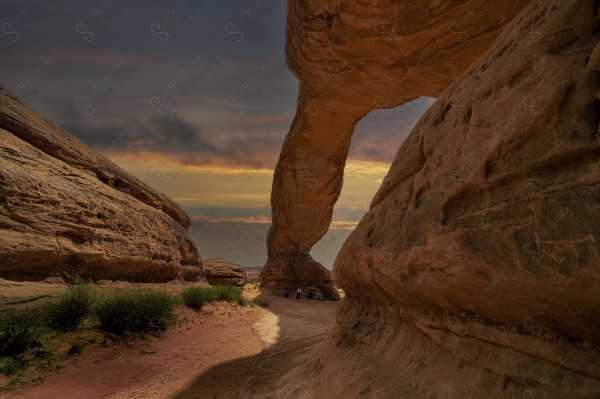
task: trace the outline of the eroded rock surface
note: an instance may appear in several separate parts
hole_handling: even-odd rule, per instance
[[[222,258],[218,257],[203,260],[203,267],[206,279],[210,285],[234,285],[242,288],[247,282],[247,274],[245,269],[238,264],[232,263]]]
[[[67,272],[98,279],[122,279],[142,281],[165,281],[178,277],[193,279],[199,277],[201,263],[197,250],[187,231],[191,221],[178,205],[164,195],[147,186],[23,103],[6,89],[0,87],[0,276],[11,279],[43,279],[56,273]]]
[[[300,80],[300,92],[296,116],[284,144],[275,172],[271,199],[273,224],[268,236],[269,260],[265,266],[261,283],[275,292],[281,292],[296,283],[296,275],[288,272],[297,258],[306,265],[305,272],[312,276],[327,275],[328,271],[315,261],[305,262],[313,245],[326,233],[331,222],[333,207],[341,192],[344,168],[355,124],[372,109],[397,106],[420,96],[437,96],[489,47],[502,29],[530,0],[498,1],[459,1],[441,2],[432,0],[363,2],[352,0],[327,2],[304,0],[288,2],[286,54],[288,65]],[[337,292],[327,276],[323,283],[330,286],[327,292]],[[283,254],[288,263],[275,259]],[[283,275],[283,280],[272,278]]]
[[[293,378],[283,377],[278,395],[337,398],[358,397],[538,398],[595,397],[600,391],[600,148],[600,4],[594,0],[535,0],[509,24],[487,52],[442,94],[405,141],[369,210],[344,245],[335,262],[334,277],[347,294],[341,308],[334,337],[305,359],[300,359]]]
[[[339,300],[340,296],[339,291],[335,288],[332,275],[328,270],[305,253],[291,254],[282,253],[274,257],[270,258],[261,273],[261,283],[263,287],[270,289],[273,294],[279,295],[283,295],[287,292],[295,292],[299,287],[305,290],[309,287],[317,288],[328,300]]]

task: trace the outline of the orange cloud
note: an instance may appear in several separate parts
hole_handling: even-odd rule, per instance
[[[210,216],[198,215],[193,215],[191,218],[193,222],[208,223],[233,223],[256,224],[271,224],[271,218],[267,216],[236,217],[228,217],[214,218]],[[330,230],[341,230],[352,231],[358,225],[358,221],[335,220],[331,223]]]
[[[192,222],[224,223],[238,223],[261,224],[271,224],[271,218],[266,216],[238,217],[233,217],[213,218],[209,216],[195,215],[191,216]]]
[[[342,230],[351,231],[355,229],[358,224],[358,221],[351,221],[337,220],[333,220],[330,226],[330,230]]]

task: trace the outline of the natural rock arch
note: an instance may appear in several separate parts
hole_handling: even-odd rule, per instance
[[[315,348],[297,359],[297,365],[281,377],[272,397],[348,398],[353,397],[412,398],[595,398],[600,390],[600,171],[600,3],[596,0],[533,0],[503,31],[493,45],[450,86],[420,120],[399,149],[385,181],[358,226],[346,240],[335,262],[333,273],[346,294],[337,314],[337,323],[330,336]]]
[[[382,1],[375,5],[352,0],[336,0],[328,2],[302,0],[288,2],[286,57],[288,65],[300,81],[297,112],[283,146],[274,176],[271,198],[272,225],[267,238],[268,260],[261,275],[262,286],[275,292],[282,292],[308,283],[321,289],[328,297],[339,298],[329,271],[310,257],[309,251],[326,233],[331,222],[333,207],[341,192],[344,168],[354,128],[357,122],[373,109],[395,107],[421,96],[437,97],[480,55],[489,47],[501,30],[531,0],[497,1],[481,2],[470,0],[440,2],[432,0],[410,1]]]

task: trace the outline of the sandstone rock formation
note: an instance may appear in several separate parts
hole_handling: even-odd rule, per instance
[[[191,221],[183,211],[170,199],[141,182],[38,113],[29,108],[5,88],[0,87],[0,277],[12,279],[42,279],[56,273],[67,272],[98,279],[123,279],[141,281],[164,281],[180,277],[188,279],[196,279],[201,271],[198,252],[187,231]]]
[[[283,377],[278,397],[342,398],[351,397],[411,398],[430,397],[465,398],[580,398],[597,397],[600,387],[600,100],[600,4],[595,0],[533,0],[505,29],[489,50],[448,87],[404,142],[368,213],[345,243],[335,262],[334,277],[347,294],[340,310],[335,336],[300,362],[294,373]]]
[[[250,283],[259,283],[260,281],[260,274],[262,270],[263,266],[257,266],[255,267],[245,267],[245,268],[247,275],[247,282]]]
[[[261,278],[262,285],[275,292],[282,292],[296,285],[300,275],[313,283],[318,283],[329,296],[338,296],[327,270],[309,257],[310,248],[329,230],[334,205],[341,192],[344,168],[355,124],[372,109],[396,106],[423,95],[437,96],[473,62],[492,42],[501,30],[530,0],[496,1],[481,2],[470,0],[442,2],[430,0],[408,1],[384,0],[376,3],[353,0],[324,2],[303,0],[288,2],[288,15],[286,54],[289,67],[299,77],[300,85],[297,113],[283,147],[275,172],[271,198],[273,223],[268,238],[268,259]]]
[[[272,294],[282,295],[286,292],[294,292],[300,287],[312,286],[318,288],[328,300],[340,300],[340,295],[334,284],[332,275],[326,268],[311,258],[309,254],[305,253],[282,253],[268,259],[267,265],[263,269],[261,273],[261,283],[263,287],[270,289]]]
[[[224,259],[217,257],[203,260],[203,267],[206,279],[210,285],[234,285],[242,288],[247,282],[247,274],[245,269],[238,264],[232,263]]]

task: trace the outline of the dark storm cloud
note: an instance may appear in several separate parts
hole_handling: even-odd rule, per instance
[[[2,3],[0,9],[0,54],[11,61],[0,63],[1,82],[33,107],[96,149],[106,152],[146,151],[163,153],[191,164],[227,163],[244,167],[273,167],[281,144],[281,138],[291,121],[296,98],[297,82],[285,65],[283,54],[286,4],[279,0],[253,0],[230,2],[211,2],[204,0],[154,1],[112,0],[25,2],[15,0]]]
[[[87,118],[67,103],[59,113],[66,116],[62,127],[101,152],[111,154],[142,153],[146,152],[162,154],[187,165],[211,166],[211,165],[253,169],[260,168],[273,168],[287,130],[287,125],[279,121],[261,121],[236,134],[232,133],[219,133],[213,130],[204,122],[195,123],[187,120],[175,113],[164,116],[153,116],[146,120],[104,121],[94,118]]]
[[[53,0],[45,2],[25,2],[14,0],[0,3],[0,54],[11,62],[0,62],[1,84],[6,85],[29,104],[87,143],[103,152],[156,152],[169,155],[191,164],[225,164],[251,168],[273,168],[283,139],[294,114],[298,83],[286,66],[284,57],[286,2],[279,0],[242,0],[234,2],[210,2],[205,0],[155,1],[127,0]],[[373,112],[357,125],[350,154],[351,159],[390,162],[400,144],[430,102],[418,100],[401,108]]]
[[[144,181],[157,189],[176,193],[181,203],[196,203],[206,196],[207,205],[184,210],[195,219],[190,231],[203,257],[221,256],[246,265],[262,265],[266,259],[266,237],[270,212],[269,208],[250,208],[249,202],[267,204],[271,180],[267,173],[226,173],[222,171],[187,175],[172,165],[163,167],[163,163],[175,161],[191,165],[273,169],[296,108],[298,81],[285,65],[284,49],[287,1],[281,0],[247,0],[225,1],[191,0],[0,0],[0,84],[6,86],[31,106],[85,142],[119,162],[127,155],[140,156],[127,164]],[[391,163],[399,146],[423,112],[430,106],[431,100],[419,99],[407,105],[391,110],[373,112],[358,123],[352,142],[350,159]],[[330,268],[340,246],[369,205],[363,184],[354,184],[356,197],[342,195],[335,214],[332,228],[312,252],[315,258]],[[213,206],[235,197],[240,209]],[[164,187],[151,173],[157,170],[172,184]],[[160,167],[139,166],[138,161],[160,163]]]

